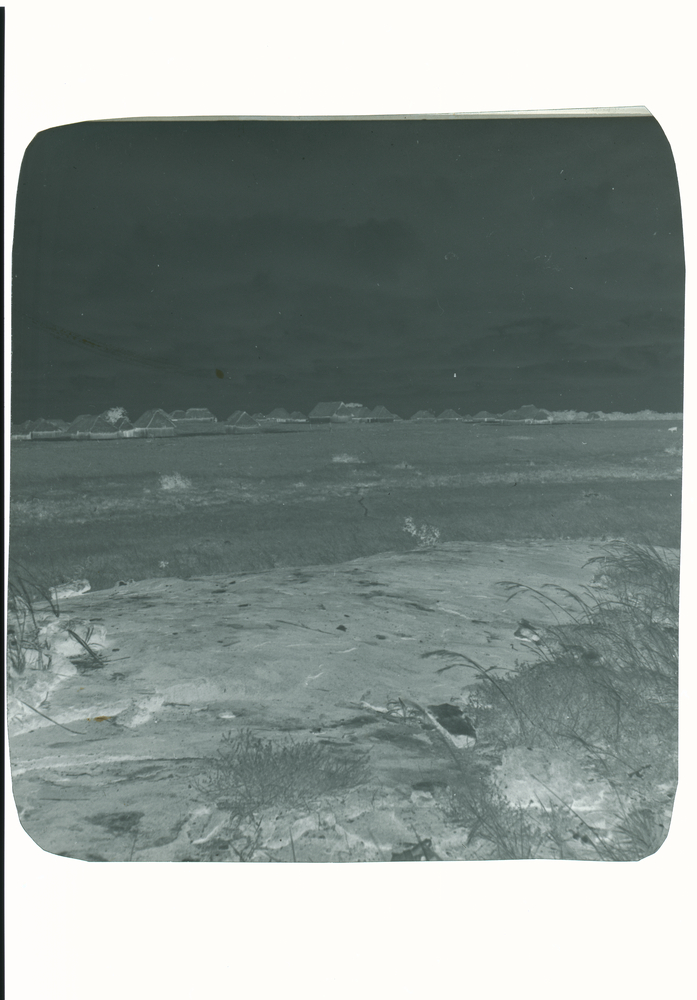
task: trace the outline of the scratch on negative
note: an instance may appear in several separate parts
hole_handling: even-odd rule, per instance
[[[321,677],[325,670],[321,670],[318,674],[314,675],[310,675],[306,678],[305,685],[303,686],[308,686],[310,681],[313,681]]]
[[[337,651],[339,653],[347,653],[353,651],[354,651],[359,647],[352,647],[350,648],[345,650]]]

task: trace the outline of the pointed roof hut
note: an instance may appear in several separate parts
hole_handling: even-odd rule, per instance
[[[41,418],[33,423],[31,427],[31,440],[45,440],[68,437],[66,425],[61,426],[53,422]]]
[[[415,421],[424,420],[434,420],[436,419],[435,415],[432,411],[428,410],[418,410],[410,419]]]
[[[246,411],[237,410],[227,418],[226,423],[233,425],[239,423],[251,425],[257,425],[258,422],[255,417],[250,416]]]
[[[369,408],[359,403],[348,403],[350,404],[341,403],[333,413],[331,419],[338,421],[342,421],[356,420],[368,417],[371,412]]]
[[[206,408],[188,408],[185,415],[187,420],[198,420],[210,422],[216,422],[216,418],[212,412]]]
[[[86,438],[96,417],[91,414],[83,414],[75,418],[68,427],[67,433],[72,437],[82,437]]]
[[[258,427],[259,425],[258,421],[244,410],[234,422],[234,426],[241,427]]]
[[[58,429],[58,425],[43,418],[36,420],[31,428],[32,432],[43,432],[54,431]]]
[[[118,429],[101,415],[82,415],[74,420],[69,426],[66,432],[69,436],[78,439],[89,439],[116,438],[118,435]]]
[[[257,420],[245,411],[235,411],[227,420],[224,426],[226,432],[235,433],[247,432],[261,429]]]
[[[501,420],[510,420],[532,422],[542,421],[546,422],[550,419],[548,411],[540,409],[532,405],[524,405],[515,410],[508,410],[501,415]]]
[[[322,402],[317,404],[309,413],[308,418],[309,422],[329,422],[345,404],[337,400],[332,402]]]
[[[369,420],[372,412],[369,407],[361,405],[361,406],[350,407],[352,419],[359,420]]]
[[[101,414],[100,417],[106,421],[117,431],[133,429],[133,425],[124,411],[122,414],[114,418],[112,412],[108,410]]]
[[[379,405],[369,412],[368,419],[372,422],[391,422],[395,420],[395,415],[389,411],[384,405]]]
[[[550,420],[550,412],[530,404],[519,407],[519,412],[526,421],[547,422]]]
[[[175,434],[175,424],[167,413],[161,409],[153,409],[146,412],[135,421],[134,428],[143,430],[147,436],[170,436]]]

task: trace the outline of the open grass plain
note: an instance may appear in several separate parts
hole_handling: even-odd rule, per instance
[[[16,442],[11,458],[10,729],[15,798],[24,829],[47,851],[92,861],[364,861],[522,858],[636,860],[656,850],[666,835],[677,777],[677,572],[680,532],[681,426],[655,420],[554,425],[413,423],[317,427],[310,432],[100,441]],[[82,579],[92,588],[80,595],[66,585]]]
[[[86,576],[95,590],[114,585],[118,580],[258,571],[279,566],[334,563],[378,552],[410,550],[416,541],[404,527],[407,517],[438,529],[440,541],[518,541],[534,538],[623,538],[672,547],[679,546],[681,433],[669,433],[664,421],[551,425],[398,424],[318,427],[310,433],[296,433],[99,441],[24,442],[13,445],[11,511],[13,558],[54,583]]]

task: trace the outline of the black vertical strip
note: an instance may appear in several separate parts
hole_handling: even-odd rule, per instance
[[[0,8],[0,186],[0,215],[2,219],[2,238],[0,242],[0,273],[2,277],[1,286],[3,290],[2,305],[3,353],[3,363],[2,367],[4,387],[4,367],[7,357],[5,337],[5,306],[6,294],[9,295],[10,289],[5,289],[4,240],[6,230],[5,199],[5,162],[4,158],[5,150],[5,6]],[[4,400],[6,411],[9,401]]]
[[[6,218],[5,213],[5,162],[4,158],[5,148],[5,7],[0,7],[0,182],[1,186],[0,203],[0,212],[3,224],[3,238],[0,242],[0,272],[3,276],[2,281],[2,287],[5,288],[4,269],[4,238]],[[4,343],[5,296],[3,295],[2,313],[3,321],[3,341]]]

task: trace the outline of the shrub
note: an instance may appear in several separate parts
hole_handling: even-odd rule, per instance
[[[437,543],[440,537],[440,529],[425,523],[418,527],[412,517],[407,517],[404,521],[404,525],[403,530],[417,540],[420,547],[432,547]]]
[[[599,596],[591,590],[575,597],[576,611],[554,626],[536,629],[542,635],[537,663],[519,665],[517,671],[502,679],[470,660],[482,676],[470,705],[479,739],[476,749],[450,753],[455,759],[458,776],[450,787],[450,817],[470,828],[470,838],[481,841],[487,856],[497,858],[578,857],[617,861],[638,860],[657,850],[666,836],[677,779],[678,646],[678,564],[649,546],[612,546],[596,561],[600,578],[611,591]],[[531,763],[529,775],[518,784],[534,801],[521,802],[501,784],[502,762],[516,758]],[[533,593],[562,617],[554,586]],[[531,588],[507,583],[513,595]]]
[[[236,734],[230,733],[223,736],[218,756],[211,760],[197,784],[198,791],[236,817],[248,819],[267,807],[289,808],[309,806],[321,795],[355,787],[366,779],[366,755],[338,751],[325,744],[311,742],[276,742],[258,737],[247,729]]]
[[[37,616],[36,607],[37,602],[45,602],[54,616],[59,617],[59,607],[55,589],[51,588],[45,581],[14,560],[10,558],[8,578],[8,603],[6,676],[9,690],[13,687],[13,675],[19,676],[24,673],[29,659],[35,661],[38,669],[48,669],[48,662],[44,657],[40,634],[42,623]]]

